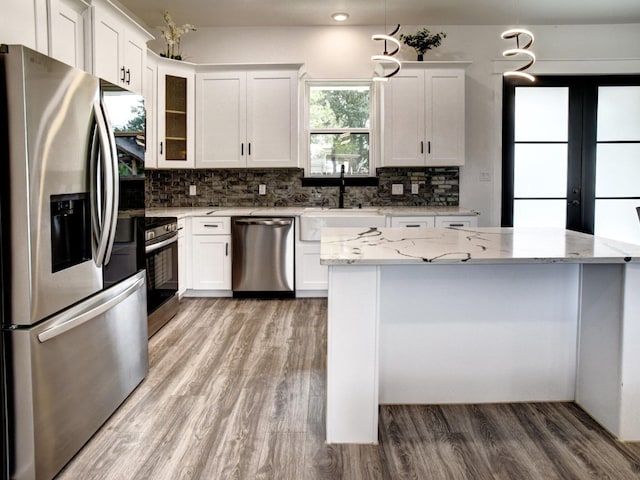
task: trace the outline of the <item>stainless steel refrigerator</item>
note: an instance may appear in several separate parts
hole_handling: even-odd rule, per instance
[[[132,124],[144,125],[144,108],[140,102],[120,107],[119,97],[128,94],[86,73],[21,46],[0,46],[0,241],[2,340],[2,399],[3,477],[20,480],[53,478],[147,375],[148,367],[144,249],[144,175],[139,151],[144,149],[144,131],[136,131]],[[114,117],[128,109],[138,118],[113,130]]]

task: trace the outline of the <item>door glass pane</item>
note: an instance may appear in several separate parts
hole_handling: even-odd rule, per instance
[[[513,227],[539,227],[566,228],[566,200],[514,200],[514,210]]]
[[[640,200],[635,199],[613,200],[607,199],[605,200],[596,200],[594,234],[600,236],[633,243],[640,244],[640,222],[636,211],[636,207],[640,206]]]
[[[640,86],[621,86],[619,87],[598,87],[597,141],[614,141],[623,140],[640,141]]]
[[[568,107],[569,89],[565,87],[521,87],[515,89],[515,141],[568,141]]]
[[[598,144],[597,149],[596,190],[596,197],[640,197],[640,143],[624,143],[622,144]]]
[[[567,185],[567,144],[517,144],[515,148],[514,169],[514,197],[536,197],[540,198],[549,197],[562,198],[566,197]]]

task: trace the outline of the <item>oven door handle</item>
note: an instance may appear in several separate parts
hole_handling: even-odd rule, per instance
[[[177,242],[178,238],[177,233],[176,231],[176,234],[170,238],[166,240],[151,245],[145,246],[145,253],[148,254],[153,252],[166,246],[171,244],[172,243]]]

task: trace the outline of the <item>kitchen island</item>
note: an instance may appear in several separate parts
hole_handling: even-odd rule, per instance
[[[329,267],[327,395],[327,442],[332,443],[377,443],[378,404],[415,404],[556,401],[574,401],[621,441],[640,441],[640,279],[640,246],[558,229],[458,228],[411,230],[387,228],[355,229],[323,229],[321,244],[321,262]]]

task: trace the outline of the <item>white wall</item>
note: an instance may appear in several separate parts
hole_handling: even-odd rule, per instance
[[[461,206],[481,211],[480,226],[500,225],[501,120],[501,73],[507,63],[501,60],[501,51],[513,45],[499,38],[506,26],[428,26],[433,31],[445,31],[448,35],[441,47],[427,55],[426,60],[467,60],[472,62],[467,71],[466,104],[466,165],[461,168]],[[369,59],[372,54],[380,52],[380,44],[369,39],[372,33],[382,33],[383,27],[340,27],[201,28],[184,36],[182,42],[187,61],[198,63],[304,62],[310,78],[370,78],[373,66]],[[529,26],[536,36],[533,48],[539,60],[531,73],[640,73],[640,24],[625,25],[569,26]],[[403,60],[415,60],[415,52],[406,46],[400,54]],[[157,41],[151,45],[157,53],[163,50],[163,44]],[[412,33],[420,27],[403,26],[402,32]],[[490,181],[480,181],[481,174],[488,174]]]

